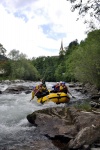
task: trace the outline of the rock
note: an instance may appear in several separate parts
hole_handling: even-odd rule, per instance
[[[9,80],[2,80],[2,83],[7,84],[11,84],[11,81]]]
[[[91,99],[99,99],[100,98],[100,94],[95,94],[91,96]]]
[[[91,150],[100,150],[100,148],[91,148]]]
[[[90,127],[86,127],[79,131],[80,132],[76,135],[75,139],[71,140],[69,143],[69,148],[74,148],[74,149],[82,147],[84,145],[89,145],[93,143],[95,141],[100,137],[100,126],[99,125],[93,126],[91,125]]]
[[[87,91],[90,96],[93,95],[97,94],[98,93],[98,89],[93,85],[89,84],[91,83],[86,83],[83,88],[84,90],[88,90]]]
[[[27,118],[29,122],[36,126],[36,130],[35,131],[37,134],[44,135],[53,141],[56,140],[62,143],[61,139],[63,138],[64,140],[65,148],[71,149],[76,148],[74,149],[85,147],[86,145],[90,146],[92,144],[97,140],[100,138],[100,114],[96,114],[92,112],[88,112],[76,109],[77,108],[71,107],[68,108],[64,107],[58,107],[54,108],[49,108],[41,110],[36,111],[31,114],[28,115]]]
[[[69,87],[72,88],[76,87],[77,86],[73,83],[74,84],[69,84]]]
[[[76,87],[75,90],[79,92],[80,92],[84,89],[81,87]]]
[[[25,94],[29,94],[33,91],[32,90],[29,90],[25,91]]]
[[[21,85],[23,86],[20,85],[18,86],[9,87],[4,91],[2,92],[4,93],[8,93],[15,94],[19,94],[24,91],[25,92],[29,91],[28,92],[27,94],[28,94],[30,90],[31,93],[31,91],[30,87],[25,86]]]
[[[89,145],[83,145],[83,149],[85,150],[89,150],[90,146],[89,148]]]
[[[67,108],[64,108],[60,107],[62,108],[56,107],[58,108],[49,108],[41,110],[34,112],[31,114],[27,116],[28,121],[34,125],[35,127],[36,125],[38,130],[39,128],[40,132],[40,133],[45,134],[49,134],[49,135],[54,137],[56,135],[62,135],[67,136],[74,137],[75,134],[76,136],[77,130],[76,132],[76,127],[72,125],[70,118],[66,119],[67,115]],[[67,125],[68,128],[66,128],[66,123]]]
[[[2,94],[2,91],[0,91],[0,94]]]
[[[91,107],[98,108],[100,108],[100,102],[91,101],[90,103]]]

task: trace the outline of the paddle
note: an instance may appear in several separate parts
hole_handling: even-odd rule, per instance
[[[40,89],[40,87],[36,92],[35,94],[33,90],[32,93],[32,97],[30,101],[33,100],[36,95]]]
[[[35,96],[35,93],[33,93],[33,91],[32,91],[32,97],[30,101],[33,100]],[[33,95],[34,94],[34,95]]]
[[[71,96],[72,98],[76,98],[69,92],[68,92]]]
[[[32,93],[32,97],[30,101],[34,99],[34,98],[41,88],[41,86],[36,92],[35,94],[33,90]]]
[[[72,96],[72,98],[77,98],[74,96]]]

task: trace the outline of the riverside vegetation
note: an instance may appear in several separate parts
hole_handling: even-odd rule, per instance
[[[14,49],[10,51],[10,52],[6,57],[6,51],[3,46],[4,45],[0,44],[0,72],[2,72],[0,75],[0,79],[17,79],[30,80],[37,81],[41,78],[45,78],[47,82],[48,81],[50,82],[52,81],[56,81],[63,80],[67,82],[74,81],[74,82],[79,81],[83,83],[85,83],[90,82],[88,83],[95,85],[99,90],[100,88],[100,38],[100,30],[95,30],[89,33],[88,32],[87,38],[79,43],[78,42],[77,40],[71,42],[67,47],[63,48],[61,48],[59,52],[59,56],[50,56],[44,57],[46,56],[42,56],[35,58],[29,59],[28,60],[26,55],[21,53],[17,50]]]

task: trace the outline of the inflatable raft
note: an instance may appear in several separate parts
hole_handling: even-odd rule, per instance
[[[63,103],[67,103],[71,100],[70,99],[69,95],[63,92],[59,92],[57,93],[50,93],[50,94],[45,96],[41,98],[39,98],[37,99],[38,103],[42,103],[42,104],[46,102],[52,101],[57,104]]]

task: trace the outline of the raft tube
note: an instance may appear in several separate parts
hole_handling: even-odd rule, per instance
[[[63,92],[59,92],[57,93],[50,93],[50,94],[45,96],[41,98],[39,98],[37,99],[38,103],[42,103],[42,104],[49,101],[52,101],[57,104],[63,103],[67,103],[71,100],[70,99],[69,95]]]

